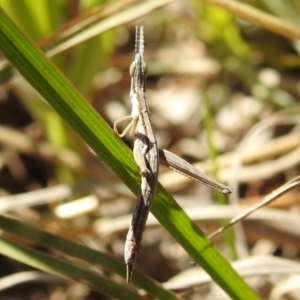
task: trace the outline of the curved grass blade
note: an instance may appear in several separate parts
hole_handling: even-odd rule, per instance
[[[74,242],[65,239],[56,235],[42,231],[20,222],[0,215],[0,228],[14,235],[20,236],[35,243],[58,250],[64,253],[81,259],[92,264],[96,264],[110,271],[123,277],[125,277],[125,265],[115,258],[108,254],[105,254]],[[172,293],[163,288],[162,286],[141,274],[135,274],[133,282],[144,289],[144,290],[157,299],[180,299]],[[35,262],[33,257],[28,261],[22,260],[23,262],[28,264],[32,261],[31,265],[45,271],[49,271],[44,268],[39,268],[40,261]],[[0,253],[10,256],[8,251],[5,254],[0,246]],[[58,272],[57,275],[64,275]],[[67,277],[72,278],[72,274]],[[101,293],[103,292],[100,288]]]
[[[0,253],[30,265],[46,272],[64,277],[86,284],[94,290],[114,298],[127,300],[128,299],[132,299],[141,300],[145,298],[120,285],[112,281],[92,272],[83,269],[66,262],[62,261],[40,252],[20,245],[12,242],[2,237],[0,240]]]
[[[63,51],[81,43],[86,40],[98,35],[104,32],[126,23],[130,22],[139,18],[147,14],[156,9],[169,4],[175,0],[152,0],[150,1],[138,1],[138,3],[121,11],[115,12],[106,18],[101,18],[101,13],[99,17],[100,18],[100,22],[98,18],[90,22],[88,17],[84,22],[84,28],[80,23],[75,26],[69,30],[61,33],[59,42],[52,48],[46,51],[47,56],[51,57]]]

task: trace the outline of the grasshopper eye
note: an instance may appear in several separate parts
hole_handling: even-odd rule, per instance
[[[130,66],[129,72],[131,77],[133,77],[135,71],[136,65],[135,61],[133,61]]]

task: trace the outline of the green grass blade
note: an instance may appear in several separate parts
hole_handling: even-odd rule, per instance
[[[50,247],[72,256],[79,258],[87,262],[101,266],[107,270],[120,275],[125,278],[126,271],[123,263],[111,256],[70,241],[58,236],[37,229],[15,220],[0,215],[0,228],[14,235],[18,235],[35,243],[40,244],[46,247]],[[171,300],[180,299],[170,292],[163,288],[157,283],[142,275],[135,272],[133,282],[142,288],[155,298],[160,299],[167,299]],[[33,257],[28,261],[22,259],[22,262],[29,264],[40,269],[40,261],[35,261]],[[9,252],[3,253],[4,250],[0,247],[0,253],[10,256]],[[68,277],[73,279],[72,274],[65,274]],[[20,260],[20,257],[14,255],[13,258]],[[57,272],[54,274],[64,275],[64,273]],[[42,268],[45,272],[50,270]],[[106,291],[99,290],[104,293]]]
[[[0,238],[0,253],[30,265],[44,271],[61,276],[86,284],[91,287],[91,288],[109,296],[124,300],[131,299],[141,300],[145,298],[118,284],[117,284],[110,280],[78,267],[64,261],[62,261],[35,250],[16,244],[4,238]]]
[[[111,129],[56,68],[19,30],[0,9],[0,48],[6,56],[32,85],[77,132],[112,169],[136,195],[139,191],[139,174],[138,169],[133,160],[132,153],[116,136]],[[238,275],[229,264],[200,231],[168,193],[159,184],[151,211],[159,221],[194,259],[198,263],[210,274],[214,281],[218,284],[234,299],[259,299],[253,291]]]

